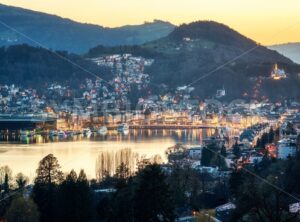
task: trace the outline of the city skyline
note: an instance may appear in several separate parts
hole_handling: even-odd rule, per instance
[[[300,2],[293,0],[288,1],[289,5],[285,2],[277,0],[273,1],[267,0],[263,2],[256,0],[251,1],[247,0],[242,2],[235,0],[220,2],[216,0],[206,1],[189,0],[184,2],[180,0],[176,2],[169,0],[161,2],[157,0],[151,1],[145,1],[129,0],[125,2],[121,2],[114,0],[108,2],[103,0],[91,0],[87,1],[79,0],[75,3],[70,0],[63,1],[53,0],[52,1],[46,0],[42,1],[32,0],[23,1],[9,0],[3,0],[1,3],[56,15],[74,20],[79,22],[96,24],[108,27],[116,27],[126,25],[140,24],[146,21],[150,21],[157,19],[168,21],[176,25],[201,20],[211,20],[226,24],[244,35],[262,44],[267,45],[300,41],[300,31],[299,27],[300,19],[297,10],[300,6]]]

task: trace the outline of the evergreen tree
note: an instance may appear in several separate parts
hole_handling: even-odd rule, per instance
[[[21,189],[25,187],[28,182],[29,179],[22,173],[18,173],[16,176],[16,179],[15,180],[19,190],[20,189]]]
[[[128,167],[123,162],[120,164],[121,165],[117,167],[115,177],[119,179],[125,180],[130,176],[130,172]]]
[[[21,196],[18,196],[13,200],[5,215],[5,219],[9,222],[39,222],[39,214],[38,209],[35,203],[30,199],[26,199]]]
[[[63,221],[68,222],[73,220],[75,216],[76,209],[75,206],[75,202],[79,200],[76,199],[77,196],[76,189],[77,174],[73,169],[67,176],[65,180],[62,182],[58,188],[57,200],[56,205],[56,210],[58,214],[58,221]],[[74,221],[78,221],[76,217]]]
[[[107,221],[116,222],[130,222],[134,221],[134,213],[137,209],[134,208],[134,201],[133,203],[134,191],[135,185],[132,179],[127,180],[129,181],[124,181],[118,184],[117,191],[113,196],[113,200],[111,204],[111,212],[109,216],[109,220]],[[106,208],[108,207],[103,204],[106,204],[102,202],[102,207]]]
[[[241,151],[238,143],[236,142],[233,146],[232,151],[233,149],[233,153],[237,159],[238,158],[239,158],[241,154]]]
[[[76,173],[73,169],[67,176],[65,180],[60,184],[58,188],[57,201],[56,205],[58,214],[58,221],[71,222],[84,222],[89,221],[92,217],[92,208],[93,202],[92,193],[89,186],[86,176],[83,170],[81,170],[78,178]]]
[[[52,155],[54,154],[49,154],[40,161],[38,169],[36,171],[37,175],[33,189],[32,195],[33,199],[38,206],[40,214],[40,222],[50,222],[55,221],[56,214],[55,207],[56,198],[57,192],[57,186],[63,179],[63,174],[60,168],[57,158]]]
[[[187,166],[186,167],[176,166],[175,166],[172,171],[170,175],[169,177],[168,175],[168,183],[171,189],[173,195],[172,197],[174,201],[176,208],[179,207],[185,206],[190,202],[193,200],[198,201],[196,200],[197,198],[198,190],[201,190],[201,183],[200,178],[198,174],[198,172]],[[190,193],[192,195],[188,196],[187,197],[186,193]]]
[[[211,143],[213,144],[209,144],[206,148],[205,146],[202,150],[201,160],[201,164],[204,166],[208,166],[217,165],[217,162],[219,154],[219,150],[218,146],[214,143]]]
[[[220,153],[222,157],[227,157],[227,151],[225,146],[223,145],[221,149]]]
[[[12,170],[7,166],[4,166],[0,167],[0,192],[3,191],[1,192],[5,193],[9,192],[10,186],[13,178],[12,175]]]
[[[261,147],[261,141],[259,137],[256,142],[256,146],[254,147],[259,148]]]
[[[286,128],[285,133],[288,135],[292,135],[296,134],[296,131],[292,122],[288,122]]]
[[[297,148],[300,149],[300,133],[297,137]]]
[[[77,216],[81,222],[88,221],[92,218],[93,214],[94,196],[94,194],[90,188],[88,180],[86,174],[84,170],[80,170],[77,181],[77,199],[76,204],[77,212]]]
[[[261,169],[267,169],[270,165],[272,161],[271,160],[269,156],[269,151],[267,150],[265,150],[263,157],[261,162],[258,163],[258,167]]]
[[[263,133],[262,138],[261,136],[260,148],[265,149],[265,147],[268,142],[268,134],[267,133]]]
[[[38,169],[36,170],[37,176],[35,180],[35,183],[44,184],[59,184],[63,179],[63,174],[61,170],[59,169],[61,168],[56,157],[55,158],[53,154],[49,154],[40,161]]]
[[[286,195],[282,193],[282,190],[289,194],[291,193],[295,194],[297,185],[296,184],[297,179],[288,180],[291,175],[295,179],[297,174],[298,176],[299,168],[293,172],[293,164],[283,164],[279,162],[278,163],[274,162],[262,170],[254,172],[254,168],[250,166],[248,168],[248,172],[243,173],[238,181],[236,181],[239,186],[235,189],[237,193],[235,202],[237,207],[235,210],[231,221],[244,221],[245,217],[249,221],[268,221],[281,222],[298,221],[298,213],[290,213],[288,207],[290,203],[294,203],[296,198],[292,195]],[[250,170],[254,174],[248,173]],[[262,177],[265,179],[257,179]],[[293,163],[293,160],[289,161]]]
[[[268,139],[268,143],[273,143],[274,142],[275,134],[273,129],[271,126],[269,133]]]
[[[159,165],[149,165],[143,170],[138,173],[137,178],[137,188],[135,189],[134,202],[134,213],[136,222],[151,221],[162,221],[169,222],[174,221],[175,218],[173,202],[169,186],[166,182],[166,177],[162,171]]]
[[[229,181],[229,189],[230,193],[233,197],[237,197],[238,196],[240,187],[243,179],[242,174],[242,172],[237,170],[234,170],[231,174]]]
[[[275,134],[274,138],[275,142],[279,141],[280,137],[280,129],[278,128],[276,129],[274,134]]]
[[[9,177],[7,173],[5,175],[4,183],[3,187],[4,193],[8,193],[10,188],[9,185]]]

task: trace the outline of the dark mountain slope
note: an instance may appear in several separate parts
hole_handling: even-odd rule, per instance
[[[2,5],[0,3],[0,21],[12,27],[28,36],[43,45],[47,48],[51,48],[57,50],[65,50],[78,53],[83,53],[92,47],[94,47],[100,44],[110,46],[122,45],[126,44],[131,45],[136,44],[140,44],[166,36],[174,29],[173,25],[167,22],[156,20],[151,23],[147,23],[140,25],[125,26],[117,28],[107,28],[100,26],[75,22],[69,19],[65,19],[57,16],[47,14],[10,6]],[[25,43],[37,46],[31,41],[4,26],[0,23],[0,46],[4,46]]]
[[[177,28],[168,36],[140,46],[130,47],[124,47],[104,48],[100,46],[90,50],[89,56],[96,56],[104,53],[115,52],[130,52],[134,54],[155,58],[155,62],[147,71],[151,74],[153,83],[164,83],[172,87],[183,85],[187,85],[194,82],[195,94],[202,97],[210,97],[215,95],[216,90],[225,87],[228,99],[240,98],[244,95],[248,95],[248,98],[255,94],[255,97],[260,98],[264,96],[274,99],[289,97],[296,97],[300,95],[299,88],[300,84],[299,79],[296,74],[300,71],[300,66],[294,63],[289,59],[272,50],[267,49],[226,26],[215,22],[207,21],[202,21],[183,25]],[[280,67],[285,69],[290,74],[288,79],[276,83],[272,80],[268,78],[275,63],[278,63]],[[272,88],[275,85],[282,94],[276,94]],[[258,77],[263,78],[263,81],[257,86]],[[291,87],[284,88],[287,84]]]
[[[107,69],[99,67],[92,63],[76,55],[69,54],[65,52],[56,52],[57,54],[45,49],[32,47],[27,45],[17,45],[6,48],[0,48],[0,85],[7,84],[13,84],[41,89],[42,89],[49,84],[54,82],[63,83],[70,85],[77,86],[86,78],[94,78],[94,76],[71,64],[66,59],[70,60],[85,69],[97,75],[102,78],[106,79],[110,76],[110,72]],[[59,56],[63,56],[63,59]]]

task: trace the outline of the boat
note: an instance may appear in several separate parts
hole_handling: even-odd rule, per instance
[[[128,124],[124,123],[122,124],[121,124],[117,127],[117,131],[121,133],[125,133],[129,131],[129,127]]]
[[[123,131],[122,134],[126,136],[129,134],[129,129],[127,129]]]
[[[20,136],[23,137],[27,137],[29,135],[29,131],[25,130],[20,130]]]
[[[61,130],[61,131],[58,132],[58,135],[61,139],[62,138],[66,137],[66,133],[65,132]]]
[[[20,136],[23,137],[29,137],[34,136],[34,132],[26,130],[21,130],[20,132]]]
[[[87,137],[90,137],[92,134],[92,132],[90,128],[85,128],[87,129],[83,129],[83,135]]]
[[[55,137],[59,135],[58,134],[57,131],[53,130],[52,129],[49,133],[50,138],[51,137]]]
[[[77,131],[73,131],[73,135],[76,136],[78,136],[82,134],[79,130],[75,130]]]
[[[98,129],[97,133],[98,131],[98,134],[103,135],[107,134],[108,130],[106,126],[102,126]]]
[[[66,132],[66,135],[69,137],[73,137],[74,136],[74,132],[70,130]]]

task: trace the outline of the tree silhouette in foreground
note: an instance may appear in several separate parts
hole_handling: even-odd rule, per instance
[[[289,211],[289,205],[297,202],[297,198],[300,188],[300,183],[298,178],[300,167],[300,158],[298,157],[289,159],[288,161],[274,161],[264,165],[264,167],[257,166],[259,167],[248,166],[247,171],[243,171],[235,172],[232,176],[229,184],[230,186],[230,190],[234,192],[234,201],[237,207],[233,213],[231,221],[253,221],[276,222],[282,222],[299,221],[299,212],[293,213]],[[257,165],[263,164],[262,162]],[[253,173],[248,173],[250,171]]]
[[[38,169],[36,171],[37,175],[34,186],[32,194],[33,198],[35,202],[38,206],[39,211],[41,215],[40,220],[42,222],[50,222],[54,221],[56,213],[55,208],[55,204],[57,188],[58,184],[63,180],[63,174],[61,170],[60,171],[60,166],[57,159],[53,154],[49,154],[40,161]]]
[[[83,170],[81,170],[79,176],[77,176],[76,171],[72,170],[58,188],[57,201],[56,205],[58,214],[58,221],[71,222],[82,222],[89,221],[92,216],[92,212],[93,196],[89,186],[88,181],[85,174]]]
[[[15,180],[19,190],[20,189],[21,189],[25,187],[29,180],[29,178],[22,173],[18,173],[16,176],[16,179]]]
[[[155,165],[148,165],[145,169],[138,173],[137,178],[137,187],[135,191],[134,199],[135,221],[139,222],[146,221],[163,221],[167,222],[170,221],[174,221],[175,217],[174,212],[174,208],[172,199],[170,189],[166,181],[166,177],[159,165],[153,164]]]
[[[49,154],[40,161],[38,169],[36,170],[37,176],[35,180],[35,183],[44,184],[59,184],[63,179],[63,174],[61,170],[59,169],[61,168],[56,157],[52,154]]]
[[[38,209],[35,203],[30,199],[26,199],[21,196],[17,196],[12,202],[6,213],[5,217],[7,221],[8,222],[38,222],[39,220],[39,214]]]

